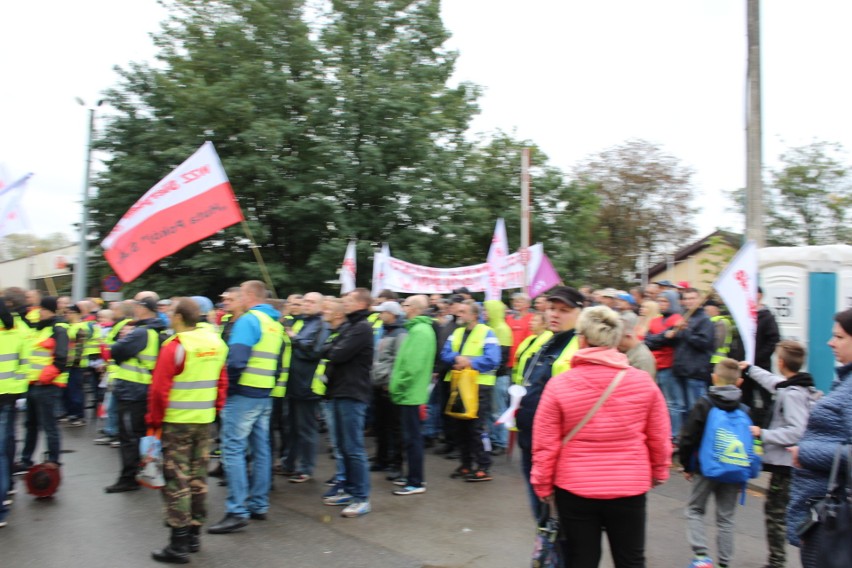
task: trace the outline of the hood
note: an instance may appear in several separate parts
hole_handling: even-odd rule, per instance
[[[776,389],[788,388],[786,387],[797,386],[807,388],[815,386],[812,376],[808,373],[804,372],[799,372],[782,382],[775,384]]]
[[[411,329],[415,325],[419,324],[423,324],[427,325],[431,327],[433,320],[429,316],[423,315],[419,315],[410,320],[405,321],[404,326],[405,324],[406,329]]]
[[[253,306],[250,310],[253,310],[261,312],[273,319],[273,320],[278,321],[281,316],[280,312],[275,309],[269,304],[264,303]]]
[[[353,324],[358,322],[362,320],[366,320],[371,312],[367,309],[354,311],[346,315],[348,322]]]
[[[742,395],[742,391],[737,387],[730,384],[725,386],[712,386],[709,390],[709,395],[717,407],[727,411],[734,410],[739,407]]]
[[[669,301],[670,307],[668,311],[662,315],[667,316],[674,314],[681,314],[682,311],[679,294],[674,290],[665,290],[660,294],[666,297]]]
[[[494,332],[501,346],[511,346],[513,342],[513,335],[511,329],[505,321],[505,314],[506,308],[502,301],[496,300],[486,300],[483,304],[487,314],[487,324]]]
[[[572,359],[571,364],[572,368],[584,364],[601,365],[621,369],[629,367],[627,356],[621,353],[616,348],[600,347],[589,347],[577,351]]]
[[[158,316],[148,318],[136,321],[130,323],[136,327],[140,327],[144,326],[154,330],[158,332],[165,330],[167,326],[163,322]]]

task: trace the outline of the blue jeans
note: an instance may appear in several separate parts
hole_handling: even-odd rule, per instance
[[[32,457],[37,444],[39,429],[44,430],[47,441],[48,453],[48,460],[55,463],[59,463],[60,453],[60,434],[57,421],[57,413],[62,394],[60,387],[53,385],[31,385],[28,392],[26,422],[27,429],[24,448],[21,455],[21,462],[28,466],[33,464]]]
[[[497,376],[495,385],[492,391],[491,416],[489,427],[490,438],[493,446],[505,448],[508,446],[508,431],[504,424],[495,425],[495,421],[505,412],[508,407],[508,390],[511,378],[507,375]]]
[[[332,407],[338,447],[344,464],[346,480],[344,490],[353,497],[355,501],[368,501],[370,493],[369,464],[363,438],[365,419],[368,405],[363,402],[347,398],[336,398]]]
[[[112,392],[108,391],[105,395],[105,401],[107,417],[103,432],[105,435],[114,437],[118,435],[119,425],[118,415],[117,400]]]
[[[82,368],[78,367],[69,367],[68,381],[63,395],[66,415],[71,418],[84,418],[84,373]]]
[[[705,395],[708,391],[708,385],[706,381],[702,379],[694,379],[690,378],[686,380],[686,409],[684,419],[684,421],[698,399]]]
[[[442,420],[443,410],[441,406],[440,394],[440,390],[437,384],[431,390],[428,403],[428,416],[423,425],[422,435],[426,438],[430,438],[434,439],[440,436],[442,429]]]
[[[255,398],[238,395],[229,395],[221,414],[222,427],[220,435],[221,439],[223,463],[228,481],[228,493],[226,501],[226,513],[246,518],[252,513],[266,513],[268,509],[268,497],[271,479],[271,456],[269,438],[269,427],[272,404],[271,397]],[[247,448],[251,453],[253,461],[251,476],[246,473],[246,454]]]
[[[290,438],[291,443],[287,457],[284,461],[284,470],[294,471],[312,476],[316,465],[316,458],[318,438],[318,425],[317,414],[319,403],[318,399],[309,400],[285,399],[289,407],[288,415]]]
[[[664,395],[667,405],[671,422],[671,430],[674,438],[679,438],[683,422],[686,416],[686,392],[684,383],[679,379],[675,377],[671,368],[659,369],[656,376],[658,384]]]
[[[13,401],[12,403],[0,405],[0,521],[5,520],[9,510],[3,503],[6,497],[6,493],[11,489],[11,468],[14,460],[15,446],[15,405]]]
[[[424,480],[424,448],[420,422],[420,409],[418,405],[399,406],[403,440],[403,445],[406,453],[407,467],[407,486],[421,487]]]
[[[346,477],[345,465],[341,454],[337,440],[335,413],[335,399],[329,399],[323,403],[326,418],[326,422],[328,430],[329,443],[335,460],[336,469],[335,474],[335,480],[339,482],[345,481]]]

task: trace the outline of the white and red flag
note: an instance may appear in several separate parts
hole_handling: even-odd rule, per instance
[[[27,232],[28,228],[20,203],[24,190],[29,179],[33,174],[29,173],[20,179],[6,186],[0,183],[0,238],[13,233]]]
[[[347,294],[355,289],[356,267],[356,245],[355,241],[350,241],[347,247],[344,258],[343,264],[341,268],[339,279],[341,283],[341,295]]]
[[[757,246],[754,241],[748,241],[738,252],[718,277],[713,286],[730,312],[737,326],[744,348],[746,361],[753,365],[755,355],[758,306],[757,302],[758,286],[758,261]]]
[[[228,179],[212,143],[206,142],[192,156],[153,187],[126,212],[102,243],[106,259],[122,281],[131,282],[155,262],[242,220],[243,216]]]
[[[503,285],[502,276],[508,253],[508,242],[504,219],[498,217],[487,258],[489,281],[485,296],[485,300],[501,300]]]

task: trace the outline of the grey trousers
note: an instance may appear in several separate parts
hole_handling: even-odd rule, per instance
[[[704,521],[707,501],[711,494],[715,496],[718,557],[718,564],[729,565],[733,554],[734,536],[734,518],[738,497],[743,487],[739,484],[721,483],[713,480],[707,479],[696,473],[692,481],[692,489],[686,509],[687,523],[687,537],[695,556],[709,556]]]

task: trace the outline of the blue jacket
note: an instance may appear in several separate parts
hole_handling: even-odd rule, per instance
[[[808,515],[810,501],[824,497],[827,491],[829,477],[835,451],[838,445],[852,443],[852,364],[848,364],[838,369],[838,379],[833,390],[816,404],[811,412],[806,431],[798,445],[799,449],[798,459],[802,467],[793,470],[790,498],[787,510],[787,523],[788,539],[794,546],[801,546],[796,531]]]
[[[481,373],[494,373],[500,365],[501,361],[501,351],[499,343],[496,336],[493,331],[489,329],[487,333],[483,349],[483,356],[471,357],[471,365],[473,369]],[[441,353],[441,360],[446,363],[451,364],[460,353],[452,350],[452,334],[444,344]]]
[[[292,338],[292,351],[286,396],[293,399],[304,400],[310,400],[320,398],[310,389],[315,371],[321,358],[321,351],[330,333],[328,326],[324,323],[319,315],[303,317],[304,324],[296,336]]]
[[[244,386],[238,384],[241,374],[246,367],[253,347],[260,339],[262,334],[259,320],[253,314],[246,312],[234,323],[229,340],[229,350],[226,364],[229,381],[228,395],[240,395],[253,398],[263,398],[269,396],[272,389],[266,389]],[[277,321],[280,317],[280,313],[268,304],[259,304],[249,309],[262,312]],[[281,361],[279,356],[278,373],[280,373]]]

